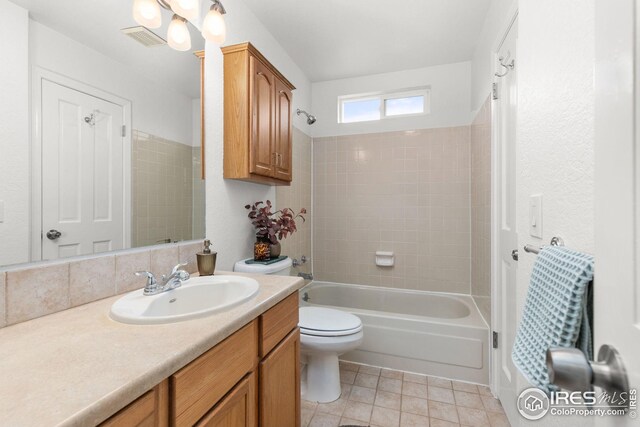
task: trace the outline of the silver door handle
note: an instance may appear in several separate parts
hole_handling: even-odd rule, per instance
[[[50,230],[46,233],[46,237],[50,240],[56,240],[60,237],[62,233],[60,231],[53,229],[51,230]]]
[[[511,251],[511,256],[514,261],[518,261],[519,257],[518,253],[518,249],[515,249]]]
[[[622,359],[616,349],[608,345],[602,345],[598,351],[598,362],[590,362],[582,351],[576,348],[552,347],[547,350],[546,359],[550,383],[571,391],[591,391],[595,385],[610,394],[615,393],[614,398],[609,403],[612,407],[624,409],[628,409],[629,405],[628,395],[629,391],[628,377]],[[620,393],[627,393],[627,398],[620,398],[626,396]]]

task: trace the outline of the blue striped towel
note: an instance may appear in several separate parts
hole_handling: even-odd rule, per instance
[[[587,300],[589,284],[593,279],[594,260],[592,256],[563,247],[547,246],[541,250],[534,265],[523,313],[512,350],[512,359],[515,365],[530,383],[548,393],[557,388],[549,382],[546,364],[546,350],[550,347],[579,347],[591,361],[593,352],[592,347],[589,305]]]

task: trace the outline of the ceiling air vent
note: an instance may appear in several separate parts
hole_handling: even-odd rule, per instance
[[[146,47],[153,47],[165,45],[167,44],[166,40],[165,40],[145,27],[141,26],[137,26],[135,27],[125,28],[121,30],[123,34],[128,36],[140,43]]]

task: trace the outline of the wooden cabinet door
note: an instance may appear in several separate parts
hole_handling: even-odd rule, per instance
[[[275,89],[275,75],[260,61],[250,55],[250,96],[252,113],[251,122],[252,131],[249,150],[249,163],[250,173],[266,176],[272,176],[275,159],[274,129],[275,105],[274,99]]]
[[[257,427],[257,392],[256,377],[255,373],[251,373],[238,383],[226,397],[209,413],[202,418],[195,426],[198,427]]]
[[[300,427],[300,338],[299,329],[295,328],[260,364],[259,409],[261,427]]]
[[[100,427],[167,427],[169,423],[168,381],[166,380],[155,387],[101,424]]]
[[[275,99],[276,103],[275,108],[275,144],[276,148],[275,171],[274,177],[281,180],[292,181],[292,93],[285,84],[276,78],[275,91]]]

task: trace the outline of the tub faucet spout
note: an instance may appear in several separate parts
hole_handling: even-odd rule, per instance
[[[306,280],[313,280],[313,274],[309,273],[298,272],[298,277],[300,277]]]

